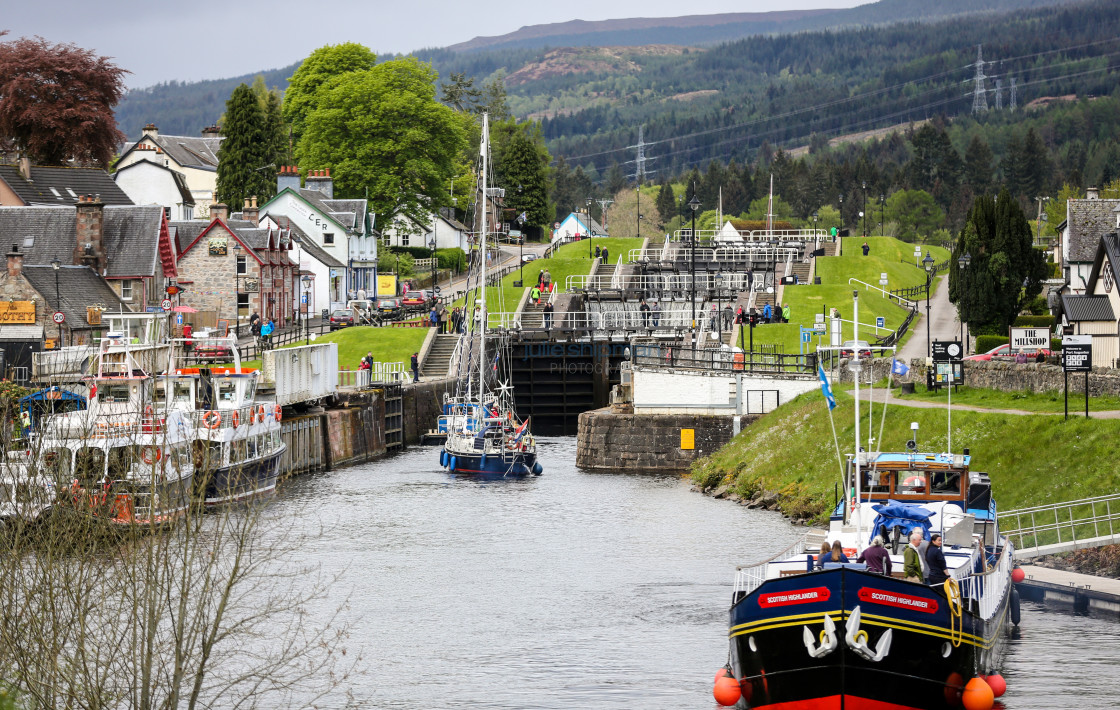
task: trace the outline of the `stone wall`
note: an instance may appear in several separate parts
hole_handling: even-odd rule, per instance
[[[406,445],[418,443],[425,432],[436,427],[438,418],[442,413],[442,406],[445,393],[455,394],[456,380],[452,378],[442,378],[403,385],[403,440]]]
[[[964,384],[971,387],[1012,392],[1026,390],[1036,392],[1064,391],[1065,377],[1062,367],[1056,364],[1030,362],[1025,364],[1009,362],[964,361]],[[1091,396],[1110,395],[1120,396],[1120,370],[1108,368],[1094,368],[1089,375],[1089,392]],[[896,378],[895,382],[925,382],[925,367],[923,357],[910,360],[910,370],[906,377]],[[891,358],[877,358],[872,362],[871,379],[877,382],[890,374]],[[1070,392],[1084,393],[1085,377],[1083,373],[1071,373],[1069,379]],[[842,360],[837,369],[841,382],[852,382],[852,373],[846,369],[847,360]],[[866,366],[861,382],[868,382]]]
[[[693,461],[713,453],[731,440],[733,433],[733,417],[679,414],[673,415],[649,415],[618,412],[605,408],[582,413],[579,417],[577,440],[577,466],[594,471],[623,471],[645,473],[650,472],[683,474],[688,472]],[[694,450],[681,449],[681,429],[693,429],[695,433]],[[742,417],[742,426],[746,426],[758,417]]]

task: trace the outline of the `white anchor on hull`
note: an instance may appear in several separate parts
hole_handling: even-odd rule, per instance
[[[867,632],[859,629],[861,617],[861,608],[857,605],[853,609],[846,622],[846,629],[845,640],[849,647],[863,658],[873,662],[880,662],[889,652],[893,629],[887,629],[880,638],[874,653],[867,644],[868,636]]]
[[[839,641],[835,624],[831,616],[825,615],[823,620],[824,624],[824,628],[821,634],[821,645],[817,647],[815,634],[810,630],[808,626],[803,626],[803,640],[809,654],[813,658],[821,658],[835,650],[838,646]]]

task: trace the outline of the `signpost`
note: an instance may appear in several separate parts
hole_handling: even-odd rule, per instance
[[[56,311],[53,315],[53,321],[57,324],[62,324],[65,322],[66,318],[65,314],[60,311]]]
[[[885,272],[881,272],[879,282],[882,287],[888,285],[888,274]]]
[[[885,317],[876,317],[876,329],[885,328]]]
[[[1065,417],[1068,421],[1069,409],[1068,402],[1069,372],[1085,372],[1085,417],[1089,418],[1089,373],[1092,368],[1092,335],[1074,335],[1063,337],[1062,344],[1062,359],[1065,381]]]
[[[933,341],[932,346],[932,358],[935,365],[930,384],[934,390],[943,385],[963,385],[963,348],[960,341]]]
[[[1049,328],[1019,328],[1011,327],[1010,332],[1010,344],[1009,351],[1013,354],[1023,350],[1041,350],[1050,346],[1051,332]]]
[[[161,309],[165,312],[170,312],[172,308],[172,301],[166,298],[161,301]]]

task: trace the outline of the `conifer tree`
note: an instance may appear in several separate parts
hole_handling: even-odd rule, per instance
[[[226,105],[226,123],[222,128],[224,137],[218,152],[219,164],[217,170],[217,200],[229,205],[231,212],[242,208],[245,199],[255,196],[262,202],[272,196],[275,190],[273,172],[267,169],[271,147],[266,132],[266,118],[258,100],[248,85],[243,83],[234,90]]]
[[[677,207],[676,198],[672,186],[666,182],[661,185],[656,201],[656,205],[662,225],[669,223],[677,213]]]

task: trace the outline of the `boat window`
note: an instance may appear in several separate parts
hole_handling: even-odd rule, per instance
[[[163,380],[159,380],[155,382],[152,394],[154,403],[159,404],[164,404],[166,400],[167,383]]]
[[[279,449],[281,445],[282,441],[281,433],[278,431],[274,431],[271,433],[273,441],[273,449]]]
[[[220,407],[223,403],[227,408],[234,403],[236,395],[236,384],[234,380],[230,378],[215,378],[215,391],[217,394],[217,399]]]
[[[932,472],[931,481],[931,492],[942,494],[960,494],[960,483],[961,471],[936,471]]]
[[[896,481],[895,494],[918,494],[927,492],[926,472],[921,470],[901,470],[896,472]]]
[[[232,464],[242,462],[246,459],[246,443],[244,439],[231,442],[230,463]]]
[[[75,458],[74,477],[84,484],[101,479],[104,475],[105,455],[103,449],[91,447],[83,447],[77,451]]]
[[[249,437],[246,439],[247,453],[247,458],[250,459],[256,458],[258,454],[258,437]]]
[[[865,479],[866,483],[866,488],[868,493],[879,493],[890,494],[890,471],[873,469],[867,471]]]
[[[62,447],[47,449],[43,456],[44,468],[44,473],[55,481],[69,480],[70,476],[72,459],[72,453],[68,448]]]
[[[98,401],[104,403],[127,403],[129,400],[129,386],[126,384],[108,384],[102,383],[97,390]]]
[[[111,480],[123,479],[127,477],[128,472],[136,459],[135,447],[131,446],[112,447],[109,452],[108,461],[108,473]]]
[[[250,379],[246,381],[245,390],[245,400],[250,403],[255,398],[256,384],[257,384],[255,380]]]
[[[173,403],[178,404],[192,404],[191,387],[191,382],[188,380],[174,380],[172,389]]]

